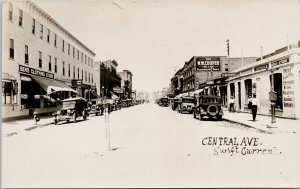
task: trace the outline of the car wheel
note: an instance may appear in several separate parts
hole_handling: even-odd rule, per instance
[[[73,119],[73,123],[76,123],[76,113],[73,113],[73,117],[72,115]]]
[[[204,116],[200,114],[199,115],[199,120],[203,120],[203,118]]]

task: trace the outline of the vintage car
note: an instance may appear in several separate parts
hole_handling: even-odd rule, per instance
[[[179,113],[188,112],[188,113],[192,113],[193,111],[193,109],[195,105],[195,98],[192,96],[184,96],[180,97],[178,102],[178,106],[177,108]]]
[[[161,101],[160,106],[167,107],[169,106],[169,99],[166,97],[164,97],[160,99],[160,103]]]
[[[91,104],[90,112],[88,113],[92,114],[99,115],[103,114],[104,110],[104,103],[103,99],[102,99],[98,98],[100,99],[95,99],[91,101],[92,105]]]
[[[172,101],[172,110],[176,110],[178,106],[179,98],[174,98]]]
[[[78,117],[82,117],[85,121],[88,115],[88,102],[83,98],[79,97],[75,98],[71,98],[63,100],[62,101],[62,109],[54,113],[53,112],[54,120],[54,124],[56,124],[61,121],[65,121],[70,122],[70,120],[73,120],[75,123]]]
[[[195,118],[199,117],[200,121],[204,116],[206,116],[210,118],[215,118],[222,121],[223,111],[221,107],[222,103],[221,101],[221,97],[219,96],[204,95],[200,95],[197,99],[197,104],[194,109],[194,118]]]

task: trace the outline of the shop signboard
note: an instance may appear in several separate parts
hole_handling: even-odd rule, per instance
[[[51,79],[54,79],[54,74],[43,71],[28,67],[20,65],[19,66],[19,72],[22,73],[31,75],[43,77]]]
[[[283,108],[286,110],[291,108],[292,110],[294,107],[295,102],[294,85],[294,76],[292,72],[292,67],[290,66],[283,68],[282,77],[283,90],[282,94],[283,98]]]
[[[236,75],[236,73],[223,73],[222,72],[221,77],[235,77]]]
[[[276,61],[271,62],[271,66],[273,67],[278,66],[282,64],[284,64],[289,62],[289,58],[287,57],[285,57],[278,60],[274,60]]]
[[[254,71],[257,71],[268,70],[269,66],[268,62],[267,64],[259,65],[261,66],[254,67]]]
[[[82,80],[78,80],[74,79],[72,80],[71,81],[72,88],[73,87],[81,86],[82,84]]]
[[[197,59],[196,57],[197,69],[199,71],[220,71],[220,57],[198,57]]]

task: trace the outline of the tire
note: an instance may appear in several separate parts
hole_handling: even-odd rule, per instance
[[[72,119],[73,117],[73,123],[76,123],[77,119],[76,121],[76,113],[73,113]]]

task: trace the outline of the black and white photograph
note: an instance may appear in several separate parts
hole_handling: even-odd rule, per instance
[[[201,188],[264,188],[268,187],[291,188],[300,188],[300,0],[10,0],[2,0],[1,31],[2,56],[1,63],[2,94],[1,123],[1,188]]]

